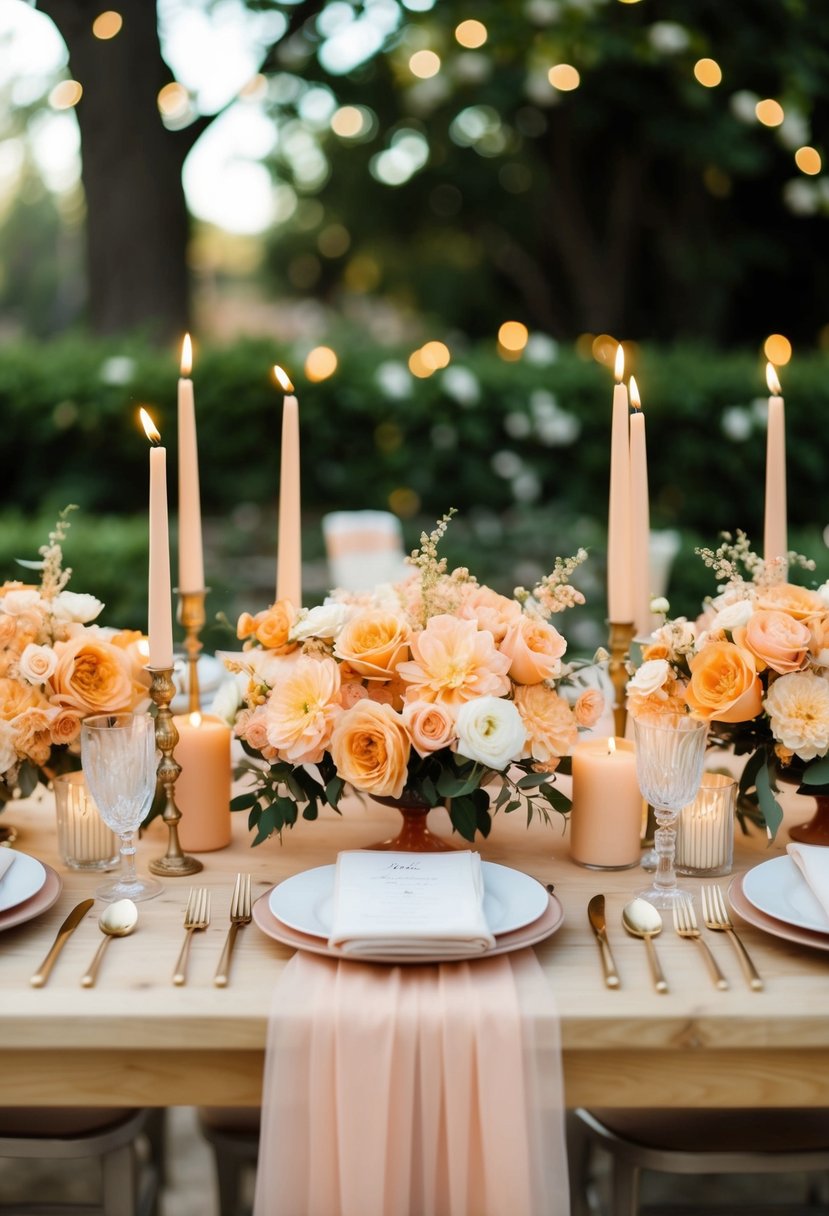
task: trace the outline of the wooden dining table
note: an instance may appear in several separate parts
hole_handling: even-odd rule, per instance
[[[251,873],[254,901],[290,875],[334,861],[339,850],[365,847],[397,832],[398,812],[351,798],[339,816],[330,811],[252,849],[245,814],[234,814],[231,846],[199,855],[205,870],[194,878],[165,878],[162,895],[141,904],[137,932],[110,944],[94,988],[79,983],[100,939],[97,904],[68,941],[45,987],[34,990],[29,982],[70,908],[94,891],[99,876],[67,870],[58,859],[53,796],[43,791],[2,813],[20,831],[16,847],[55,867],[62,879],[61,895],[48,912],[0,934],[0,1105],[255,1105],[260,1101],[267,1027],[275,983],[293,952],[251,924],[240,931],[227,988],[214,987],[213,978],[226,935],[234,879],[237,872]],[[565,913],[562,927],[534,948],[549,982],[560,1017],[567,1106],[829,1106],[829,953],[770,935],[734,918],[766,986],[761,992],[750,991],[728,939],[702,929],[730,985],[727,991],[716,990],[695,943],[678,938],[669,922],[656,943],[670,991],[658,995],[651,981],[644,943],[624,933],[621,907],[646,884],[642,870],[596,871],[580,867],[569,858],[569,827],[556,815],[549,826],[518,812],[496,815],[490,837],[475,844],[484,859],[517,868],[553,886]],[[186,985],[175,987],[171,978],[183,939],[183,916],[189,888],[195,883],[210,887],[213,912],[208,930],[194,934]],[[607,989],[587,916],[587,901],[598,891],[606,895],[609,937],[622,982],[617,990]],[[785,828],[771,846],[760,833],[735,840],[735,874],[783,852]],[[138,845],[138,870],[166,850],[167,830],[155,821]],[[430,814],[430,827],[450,837],[448,817],[440,809]],[[696,896],[698,914],[700,879],[681,882]]]

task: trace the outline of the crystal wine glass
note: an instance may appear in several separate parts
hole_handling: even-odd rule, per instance
[[[103,820],[120,839],[122,871],[119,877],[98,887],[95,895],[105,902],[126,898],[136,901],[149,899],[161,893],[162,885],[154,879],[137,877],[135,865],[135,835],[151,805],[156,786],[157,764],[154,719],[148,714],[115,713],[90,716],[83,721],[81,736],[82,765],[87,784]]]
[[[686,895],[678,888],[674,866],[676,835],[675,827],[680,809],[695,797],[701,781],[709,722],[686,714],[665,712],[646,714],[633,718],[637,773],[642,794],[653,807],[657,826],[654,837],[654,845],[658,860],[652,886],[640,894],[659,909],[670,909]]]

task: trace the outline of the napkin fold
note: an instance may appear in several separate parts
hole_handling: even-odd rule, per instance
[[[0,848],[0,882],[12,865],[16,858],[16,854],[11,849],[5,848]]]
[[[829,930],[829,851],[826,847],[793,843],[788,843],[787,852],[798,868],[808,886],[820,903],[827,916],[827,930]]]
[[[483,907],[484,885],[480,855],[474,852],[421,853],[354,850],[338,854],[335,881],[333,919],[329,945],[354,958],[388,954],[416,958],[434,958],[478,955],[495,945],[495,939],[486,922]]]

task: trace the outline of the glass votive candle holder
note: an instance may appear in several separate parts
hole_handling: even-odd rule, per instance
[[[688,876],[716,877],[730,873],[733,861],[734,823],[737,783],[733,777],[722,773],[704,772],[698,793],[693,801],[681,809],[676,824],[676,858],[675,867],[678,873]]]
[[[103,821],[85,783],[83,772],[72,772],[56,777],[53,783],[56,802],[58,845],[62,861],[69,869],[100,872],[118,868],[120,858],[118,838]]]

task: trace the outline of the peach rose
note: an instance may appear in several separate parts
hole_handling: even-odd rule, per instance
[[[270,745],[268,738],[268,717],[261,706],[257,710],[248,713],[246,717],[237,723],[236,734],[241,738],[251,747],[261,753],[266,759],[273,760],[277,759],[277,750]]]
[[[454,717],[448,708],[441,704],[425,702],[410,702],[405,705],[402,712],[402,717],[411,738],[412,745],[418,753],[422,757],[449,746],[456,738]]]
[[[745,649],[727,641],[709,643],[689,661],[691,679],[686,692],[687,704],[694,712],[707,719],[728,722],[739,722],[752,719],[760,713],[762,706],[762,686],[756,671],[753,656]]]
[[[516,688],[514,702],[520,714],[528,736],[525,753],[537,761],[546,765],[559,758],[570,754],[578,736],[576,721],[568,703],[554,690],[541,683],[523,685]]]
[[[599,689],[586,689],[578,697],[573,708],[573,713],[577,726],[587,729],[592,727],[598,722],[605,710],[605,696]]]
[[[758,595],[755,602],[756,609],[760,609],[785,612],[796,620],[809,621],[817,616],[823,615],[826,609],[826,605],[820,594],[802,587],[786,583],[781,583],[764,588]]]
[[[5,648],[10,646],[16,635],[16,623],[14,617],[4,613],[0,613],[0,648]]]
[[[278,683],[269,696],[265,710],[268,722],[267,733],[268,742],[279,751],[280,755],[292,764],[319,763],[329,743],[334,723],[343,711],[340,702],[341,683],[338,664],[330,657],[315,658],[303,655],[291,666],[288,675]]]
[[[558,674],[560,670],[560,659],[566,649],[566,641],[552,625],[526,616],[522,616],[509,627],[499,649],[510,659],[509,675],[516,683],[528,685],[539,683]]]
[[[37,706],[28,708],[15,718],[13,724],[15,731],[15,745],[19,754],[29,758],[38,766],[46,764],[51,753],[52,741],[50,726],[51,713],[48,708]]]
[[[804,665],[811,640],[810,628],[803,622],[793,618],[785,612],[769,610],[759,610],[754,612],[746,625],[733,631],[734,642],[750,651],[761,664],[780,674],[791,672],[799,669]]]
[[[341,690],[340,701],[344,709],[350,708],[359,701],[368,698],[368,691],[362,682],[358,680],[350,679],[341,683]]]
[[[41,685],[52,675],[56,667],[57,659],[54,650],[50,647],[29,643],[21,654],[19,662],[19,673],[22,678],[34,685]]]
[[[364,676],[387,679],[394,673],[399,663],[408,657],[410,629],[404,619],[380,609],[359,613],[344,625],[336,641],[334,652],[337,657],[347,662],[354,671]]]
[[[510,625],[522,615],[520,605],[514,600],[501,595],[490,588],[471,584],[465,591],[457,615],[460,619],[470,619],[475,621],[479,629],[488,630],[493,636],[496,643],[501,643]]]
[[[447,614],[439,614],[429,619],[426,629],[413,635],[410,644],[414,660],[399,664],[398,673],[410,685],[405,696],[408,701],[424,700],[458,706],[467,700],[486,695],[503,696],[509,692],[509,658],[497,650],[489,631],[479,631],[474,621],[461,620]]]
[[[37,689],[8,678],[2,678],[0,682],[0,719],[10,721],[29,708],[40,705],[45,704],[44,698]]]
[[[368,680],[367,687],[368,698],[380,704],[388,704],[398,711],[402,710],[408,685],[396,674],[389,680],[382,681],[378,680]]]
[[[67,745],[74,742],[80,736],[82,716],[74,710],[65,709],[59,711],[51,720],[50,727],[52,742],[57,745]]]
[[[87,631],[64,642],[56,643],[57,666],[49,682],[52,702],[62,708],[74,708],[84,715],[105,712],[131,711],[145,694],[145,686],[136,680],[131,659],[125,651],[104,640],[90,638]]]
[[[358,790],[384,797],[399,798],[405,786],[410,748],[409,736],[401,716],[389,706],[365,700],[343,713],[333,731],[330,750],[339,776]]]

